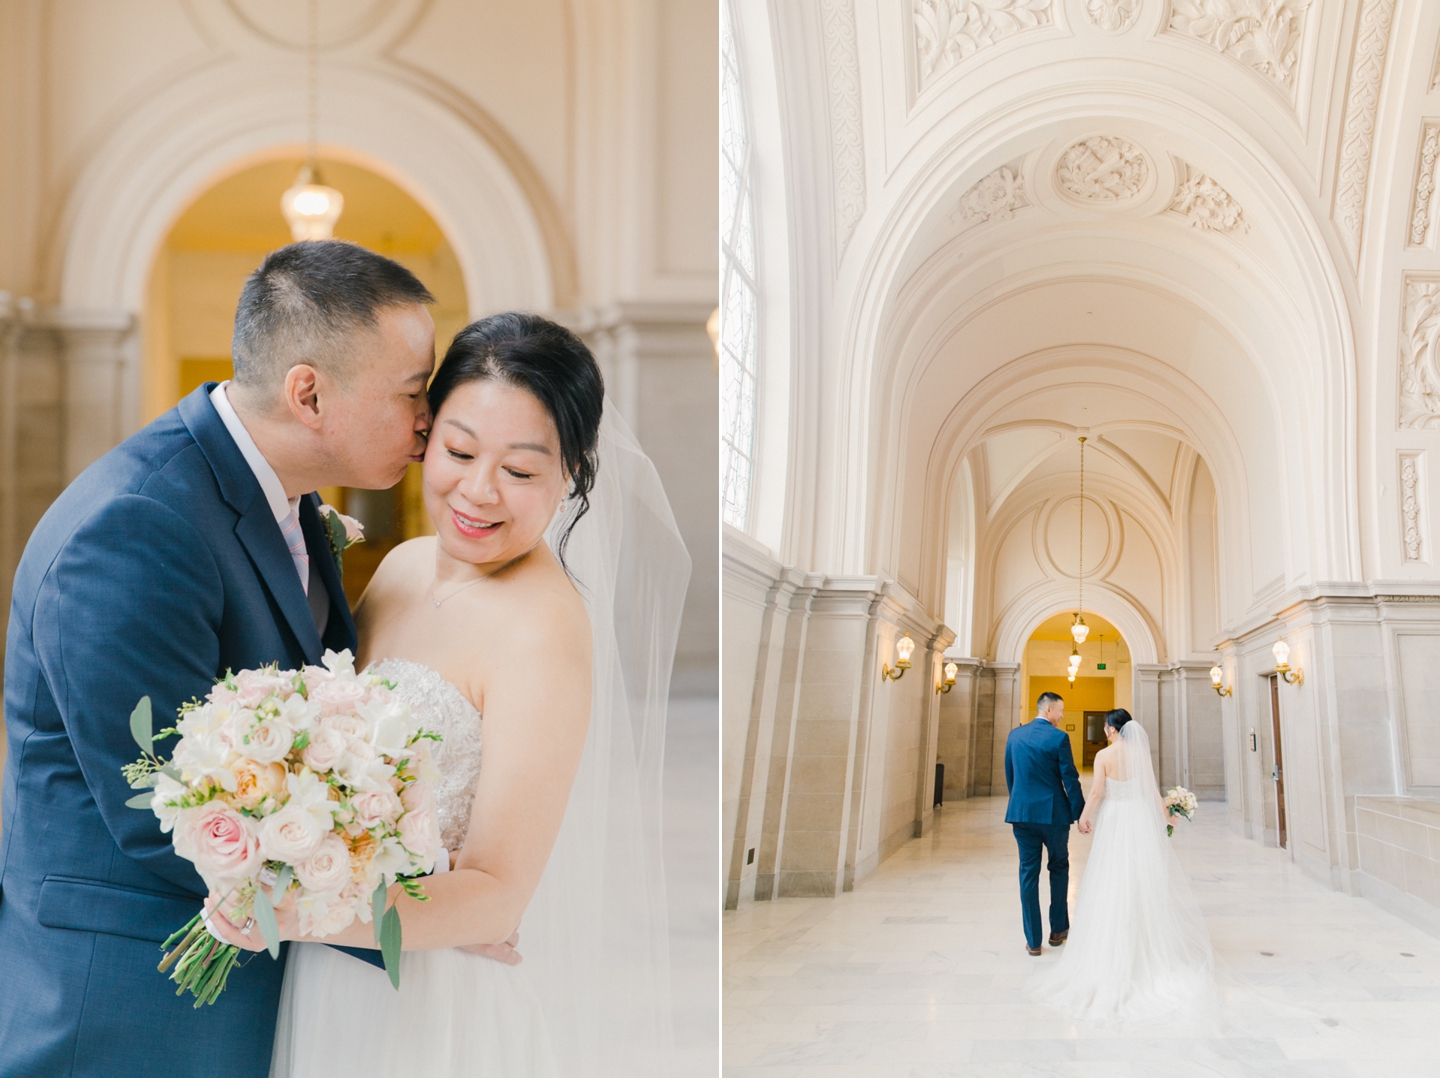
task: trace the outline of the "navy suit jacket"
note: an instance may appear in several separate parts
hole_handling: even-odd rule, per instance
[[[178,857],[152,813],[124,806],[132,795],[119,770],[138,756],[127,718],[141,696],[151,696],[158,729],[168,724],[180,702],[204,695],[225,670],[319,662],[324,648],[356,648],[355,629],[313,494],[301,499],[300,518],[307,546],[332,601],[323,642],[283,537],[261,488],[208,398],[213,383],[195,390],[178,405],[86,469],[49,508],[28,541],[15,578],[7,639],[4,704],[8,741],[0,838],[0,1073],[10,1078],[173,1074],[262,1078],[268,1071],[283,965],[261,952],[236,969],[217,1004],[196,1010],[157,969],[160,942],[195,914],[207,890],[190,863]]]
[[[1030,722],[1014,729],[1008,735],[1005,752],[1005,773],[1009,797],[1005,819],[1006,823],[1026,823],[1048,825],[1068,825],[1079,818],[1085,807],[1068,735],[1046,720],[1038,717]]]

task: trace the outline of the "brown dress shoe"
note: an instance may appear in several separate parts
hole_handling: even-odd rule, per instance
[[[1058,947],[1064,944],[1068,936],[1068,930],[1058,933],[1051,933],[1049,937],[1049,944],[1053,947]]]
[[[1042,949],[1037,947],[1032,949],[1027,945],[1026,949],[1028,954],[1031,956],[1040,956],[1042,953]]]

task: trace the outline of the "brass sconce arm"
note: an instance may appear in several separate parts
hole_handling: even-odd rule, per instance
[[[882,664],[882,680],[899,680],[910,667],[912,665],[907,661],[901,660],[897,660],[896,666],[892,668],[887,664]]]
[[[1293,684],[1297,686],[1303,685],[1304,681],[1304,676],[1303,669],[1298,667],[1292,669],[1288,666],[1282,667],[1277,666],[1275,672],[1281,676],[1286,683]]]

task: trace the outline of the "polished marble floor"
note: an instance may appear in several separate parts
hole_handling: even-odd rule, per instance
[[[1234,1076],[1403,1078],[1440,1075],[1440,942],[1367,901],[1330,890],[1297,870],[1280,850],[1264,849],[1225,830],[1220,804],[1202,804],[1198,819],[1176,833],[1177,850],[1204,913],[1226,984],[1225,1027],[1220,1035],[1196,1037],[1085,1028],[1029,1002],[1022,989],[1028,974],[1058,953],[1047,946],[1041,959],[1027,956],[1020,927],[1014,840],[1003,821],[1004,797],[960,801],[939,809],[933,834],[906,844],[852,892],[835,899],[788,899],[756,903],[724,915],[723,1057],[725,1078],[940,1078],[944,1076]],[[1083,871],[1090,839],[1071,831],[1071,898]]]

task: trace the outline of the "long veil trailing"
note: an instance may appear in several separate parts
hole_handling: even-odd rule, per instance
[[[593,708],[585,749],[559,836],[539,887],[522,921],[520,950],[546,1016],[562,1072],[575,1078],[666,1075],[671,1052],[666,895],[662,858],[662,772],[667,698],[690,562],[654,466],[607,399],[597,452],[599,465],[589,511],[579,520],[566,546],[564,560],[587,604],[594,640]],[[549,533],[552,546],[567,517],[564,508]]]
[[[1148,736],[1139,722],[1129,721],[1115,739],[1115,773],[1106,781],[1067,945],[1055,964],[1037,974],[1027,987],[1033,999],[1080,1020],[1120,1023],[1180,1015],[1190,1023],[1210,1014],[1216,998],[1213,954],[1209,935],[1185,873],[1165,833],[1166,818],[1155,777]]]

